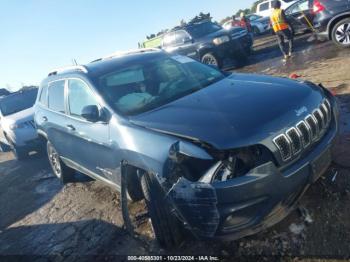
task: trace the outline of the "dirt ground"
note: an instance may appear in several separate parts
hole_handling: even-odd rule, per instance
[[[16,259],[19,254],[24,261],[33,260],[33,254],[42,260],[50,258],[60,261],[73,261],[79,258],[90,260],[116,260],[121,255],[169,254],[216,255],[227,259],[248,260],[279,260],[282,256],[287,260],[317,261],[331,259],[350,259],[350,116],[350,50],[339,50],[330,43],[308,43],[309,36],[298,37],[296,44],[296,53],[290,61],[283,63],[274,38],[270,36],[257,40],[255,53],[244,68],[238,70],[242,72],[259,73],[280,76],[288,76],[293,73],[299,75],[301,79],[321,83],[337,93],[341,109],[340,138],[334,150],[334,162],[332,166],[320,180],[310,187],[300,202],[300,208],[291,214],[279,224],[256,235],[232,242],[204,242],[191,239],[186,240],[182,246],[174,250],[166,251],[159,248],[148,232],[142,230],[139,237],[129,236],[123,227],[118,194],[100,182],[88,181],[62,186],[52,173],[45,156],[33,155],[27,161],[21,162],[14,160],[11,153],[0,153],[0,259]]]

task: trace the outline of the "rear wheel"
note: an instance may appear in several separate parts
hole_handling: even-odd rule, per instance
[[[332,31],[332,41],[339,47],[345,48],[349,48],[350,46],[350,18],[346,18],[337,23],[334,27]]]
[[[210,52],[211,53],[207,53],[202,56],[201,61],[203,63],[209,65],[213,65],[219,68],[221,68],[222,65],[220,59],[214,54]]]
[[[176,217],[170,212],[169,207],[164,198],[164,194],[162,192],[158,183],[152,175],[145,173],[141,178],[141,184],[142,188],[149,214],[151,218],[151,222],[155,236],[158,242],[161,246],[165,248],[169,248],[174,247],[179,245],[182,239],[180,223]]]
[[[74,176],[75,170],[72,169],[66,166],[62,161],[58,153],[51,143],[48,140],[47,145],[47,150],[48,158],[54,174],[58,177],[63,184],[74,182]]]

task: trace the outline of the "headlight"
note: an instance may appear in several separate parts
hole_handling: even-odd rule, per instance
[[[220,45],[224,43],[229,42],[230,40],[229,36],[220,36],[222,37],[218,37],[213,40],[213,43],[216,45]]]

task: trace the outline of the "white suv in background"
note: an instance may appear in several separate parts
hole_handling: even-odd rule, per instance
[[[276,0],[267,0],[262,2],[257,5],[256,14],[261,16],[266,17],[270,16],[273,9],[273,2]],[[295,0],[280,0],[282,9],[286,9],[287,8],[291,5],[297,1]]]
[[[34,123],[34,115],[33,106],[37,96],[38,88],[34,88],[32,89],[19,91],[4,97],[0,98],[0,126],[7,144],[8,144],[18,160],[24,159],[30,151],[40,149],[41,144],[40,144]]]

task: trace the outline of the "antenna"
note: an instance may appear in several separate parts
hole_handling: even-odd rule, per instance
[[[78,66],[78,64],[76,60],[77,59],[72,59],[72,62],[74,66]]]

